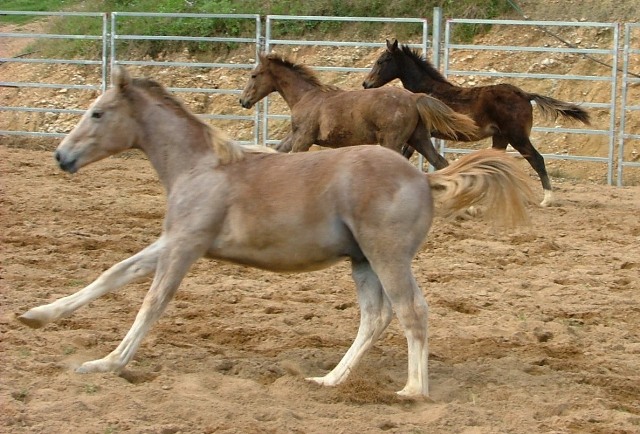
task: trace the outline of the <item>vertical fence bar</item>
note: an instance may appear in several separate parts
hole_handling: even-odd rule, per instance
[[[613,46],[615,48],[613,52],[613,64],[611,70],[611,109],[609,129],[610,133],[609,138],[608,166],[607,175],[607,181],[608,185],[613,185],[614,161],[615,134],[617,118],[617,110],[618,60],[619,30],[620,26],[619,23],[615,23],[613,29],[614,29]]]
[[[640,80],[635,73],[633,78],[629,70],[632,63],[631,58],[640,59],[640,44],[634,46],[634,42],[640,41],[640,33],[636,35],[632,34],[636,30],[640,30],[640,23],[627,23],[624,28],[623,51],[623,64],[621,82],[621,100],[620,121],[618,135],[617,178],[617,186],[624,186],[624,169],[627,167],[636,167],[640,168],[640,161],[625,161],[625,151],[628,139],[640,140],[640,134],[634,134],[627,131],[627,119],[634,113],[640,114],[640,105],[632,104],[629,99],[629,92],[631,84],[636,84],[640,85]]]

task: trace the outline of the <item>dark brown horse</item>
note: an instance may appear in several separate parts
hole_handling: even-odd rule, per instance
[[[239,101],[243,107],[249,108],[272,92],[278,92],[290,107],[292,118],[292,133],[275,148],[282,152],[295,152],[306,151],[314,144],[333,148],[366,144],[378,144],[399,152],[406,143],[422,154],[437,168],[446,167],[447,162],[435,149],[430,139],[430,132],[437,130],[456,137],[475,134],[477,129],[474,123],[468,116],[457,113],[439,100],[424,94],[416,94],[396,87],[368,90],[345,90],[321,83],[310,68],[274,54],[261,54],[258,66],[253,70]]]
[[[468,114],[479,127],[478,134],[469,136],[462,136],[457,140],[474,141],[492,136],[492,147],[505,150],[509,143],[527,160],[539,176],[544,190],[544,199],[540,205],[545,206],[552,202],[552,188],[542,155],[535,149],[530,140],[530,134],[533,122],[532,107],[530,101],[535,101],[542,114],[546,116],[561,116],[574,119],[589,125],[589,114],[578,106],[549,97],[526,92],[511,84],[501,84],[468,88],[459,87],[450,82],[429,62],[416,51],[405,45],[399,47],[397,40],[392,43],[387,40],[387,48],[379,57],[363,83],[364,88],[377,88],[397,78],[401,80],[404,87],[410,91],[427,93],[444,102],[457,112]],[[444,132],[432,132],[434,137],[450,140],[456,140]]]

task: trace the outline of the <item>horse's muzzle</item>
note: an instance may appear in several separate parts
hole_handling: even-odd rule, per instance
[[[63,171],[70,173],[74,173],[78,171],[76,164],[78,159],[74,158],[65,158],[65,155],[59,151],[55,151],[54,156],[60,167]]]
[[[242,107],[248,109],[252,108],[253,106],[253,105],[249,100],[243,99],[241,98],[239,101]]]
[[[368,89],[372,88],[371,84],[366,81],[363,81],[362,85],[364,89]]]

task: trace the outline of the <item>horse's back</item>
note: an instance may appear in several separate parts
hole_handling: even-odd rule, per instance
[[[420,116],[416,106],[414,94],[404,89],[395,87],[384,87],[364,90],[337,90],[328,92],[317,98],[304,98],[293,112],[294,123],[300,128],[311,125],[317,128],[315,143],[321,146],[336,147],[353,146],[363,144],[379,144],[384,141],[382,137],[397,143],[406,141],[418,124]]]

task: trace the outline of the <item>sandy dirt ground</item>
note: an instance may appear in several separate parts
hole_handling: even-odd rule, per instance
[[[531,209],[532,225],[503,233],[480,220],[437,220],[424,247],[414,261],[414,270],[430,306],[431,399],[405,400],[395,396],[406,380],[406,343],[396,319],[345,384],[332,389],[307,383],[303,378],[325,374],[338,362],[355,336],[359,315],[348,263],[313,273],[283,275],[207,260],[198,262],[184,281],[176,297],[123,373],[82,375],[72,372],[81,362],[105,356],[120,342],[133,320],[150,282],[145,280],[99,299],[70,317],[38,330],[28,329],[15,320],[15,314],[79,290],[112,265],[138,251],[158,236],[164,209],[164,194],[149,164],[140,154],[132,153],[102,161],[72,176],[59,172],[50,152],[2,146],[0,150],[1,196],[0,313],[0,433],[82,432],[87,433],[379,433],[634,433],[640,431],[640,302],[638,298],[640,266],[640,190],[556,180],[558,206]]]

